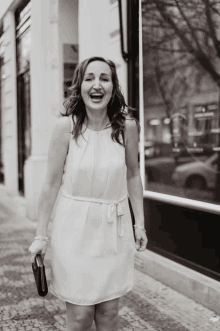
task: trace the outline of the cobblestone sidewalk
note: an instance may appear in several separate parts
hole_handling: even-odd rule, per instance
[[[43,330],[48,331],[61,330],[65,330],[66,322],[65,303],[55,297],[50,293],[44,298],[39,297],[36,291],[30,261],[30,257],[28,249],[35,234],[35,224],[13,213],[8,213],[7,208],[3,208],[0,203],[0,330],[4,331],[9,330]],[[216,315],[211,311],[198,304],[139,271],[135,270],[135,285],[133,290],[120,299],[119,320],[119,331],[143,330],[154,331],[220,331],[220,317]],[[50,250],[48,249],[45,260],[46,273],[48,281],[50,280]],[[94,325],[92,330],[96,330]]]

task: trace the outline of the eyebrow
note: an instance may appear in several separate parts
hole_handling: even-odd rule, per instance
[[[93,75],[93,73],[89,73],[85,74],[85,76],[89,75]],[[111,77],[109,75],[105,73],[101,73],[101,75],[105,75]]]

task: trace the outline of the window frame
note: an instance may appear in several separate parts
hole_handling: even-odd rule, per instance
[[[144,140],[143,142],[144,137],[142,134],[142,138],[140,142],[140,160],[139,164],[143,187],[143,196],[148,199],[166,203],[186,208],[190,208],[195,210],[200,211],[208,212],[220,215],[220,205],[213,203],[204,202],[197,200],[184,198],[180,197],[157,192],[151,191],[147,189],[147,181],[145,169],[145,159]],[[139,52],[138,56],[139,64],[139,68],[140,70],[140,61],[143,61],[142,47],[143,47],[142,32],[142,11],[141,0],[139,0],[139,29],[138,33],[139,37]],[[144,97],[142,93],[139,93],[139,111],[140,125],[143,131],[145,123],[144,116],[144,108],[143,103]],[[139,71],[139,89],[143,91],[143,69]],[[213,153],[217,151],[218,152],[220,151],[220,147],[216,147],[213,151]],[[141,69],[143,63],[141,63]],[[143,168],[144,170],[144,176],[143,173]],[[141,28],[141,33],[139,32]],[[129,31],[129,25],[128,28]]]

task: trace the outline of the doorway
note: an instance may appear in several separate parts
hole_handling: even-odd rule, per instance
[[[16,26],[16,46],[17,68],[17,117],[18,139],[18,182],[19,192],[24,196],[24,167],[25,161],[31,154],[31,120],[30,97],[30,59],[31,37],[30,25],[31,17],[31,6],[30,2],[28,2],[17,10],[15,14]]]

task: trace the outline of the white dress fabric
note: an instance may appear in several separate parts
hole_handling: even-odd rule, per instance
[[[119,297],[125,294],[133,288],[133,282],[135,247],[130,211],[128,202],[127,179],[127,169],[125,161],[125,147],[112,140],[111,135],[112,127],[97,132],[84,126],[82,132],[77,141],[70,135],[69,148],[65,163],[62,190],[54,215],[51,236],[51,279],[48,290],[55,296],[65,301],[79,305],[92,305]],[[70,119],[72,133],[73,123],[71,114]]]

